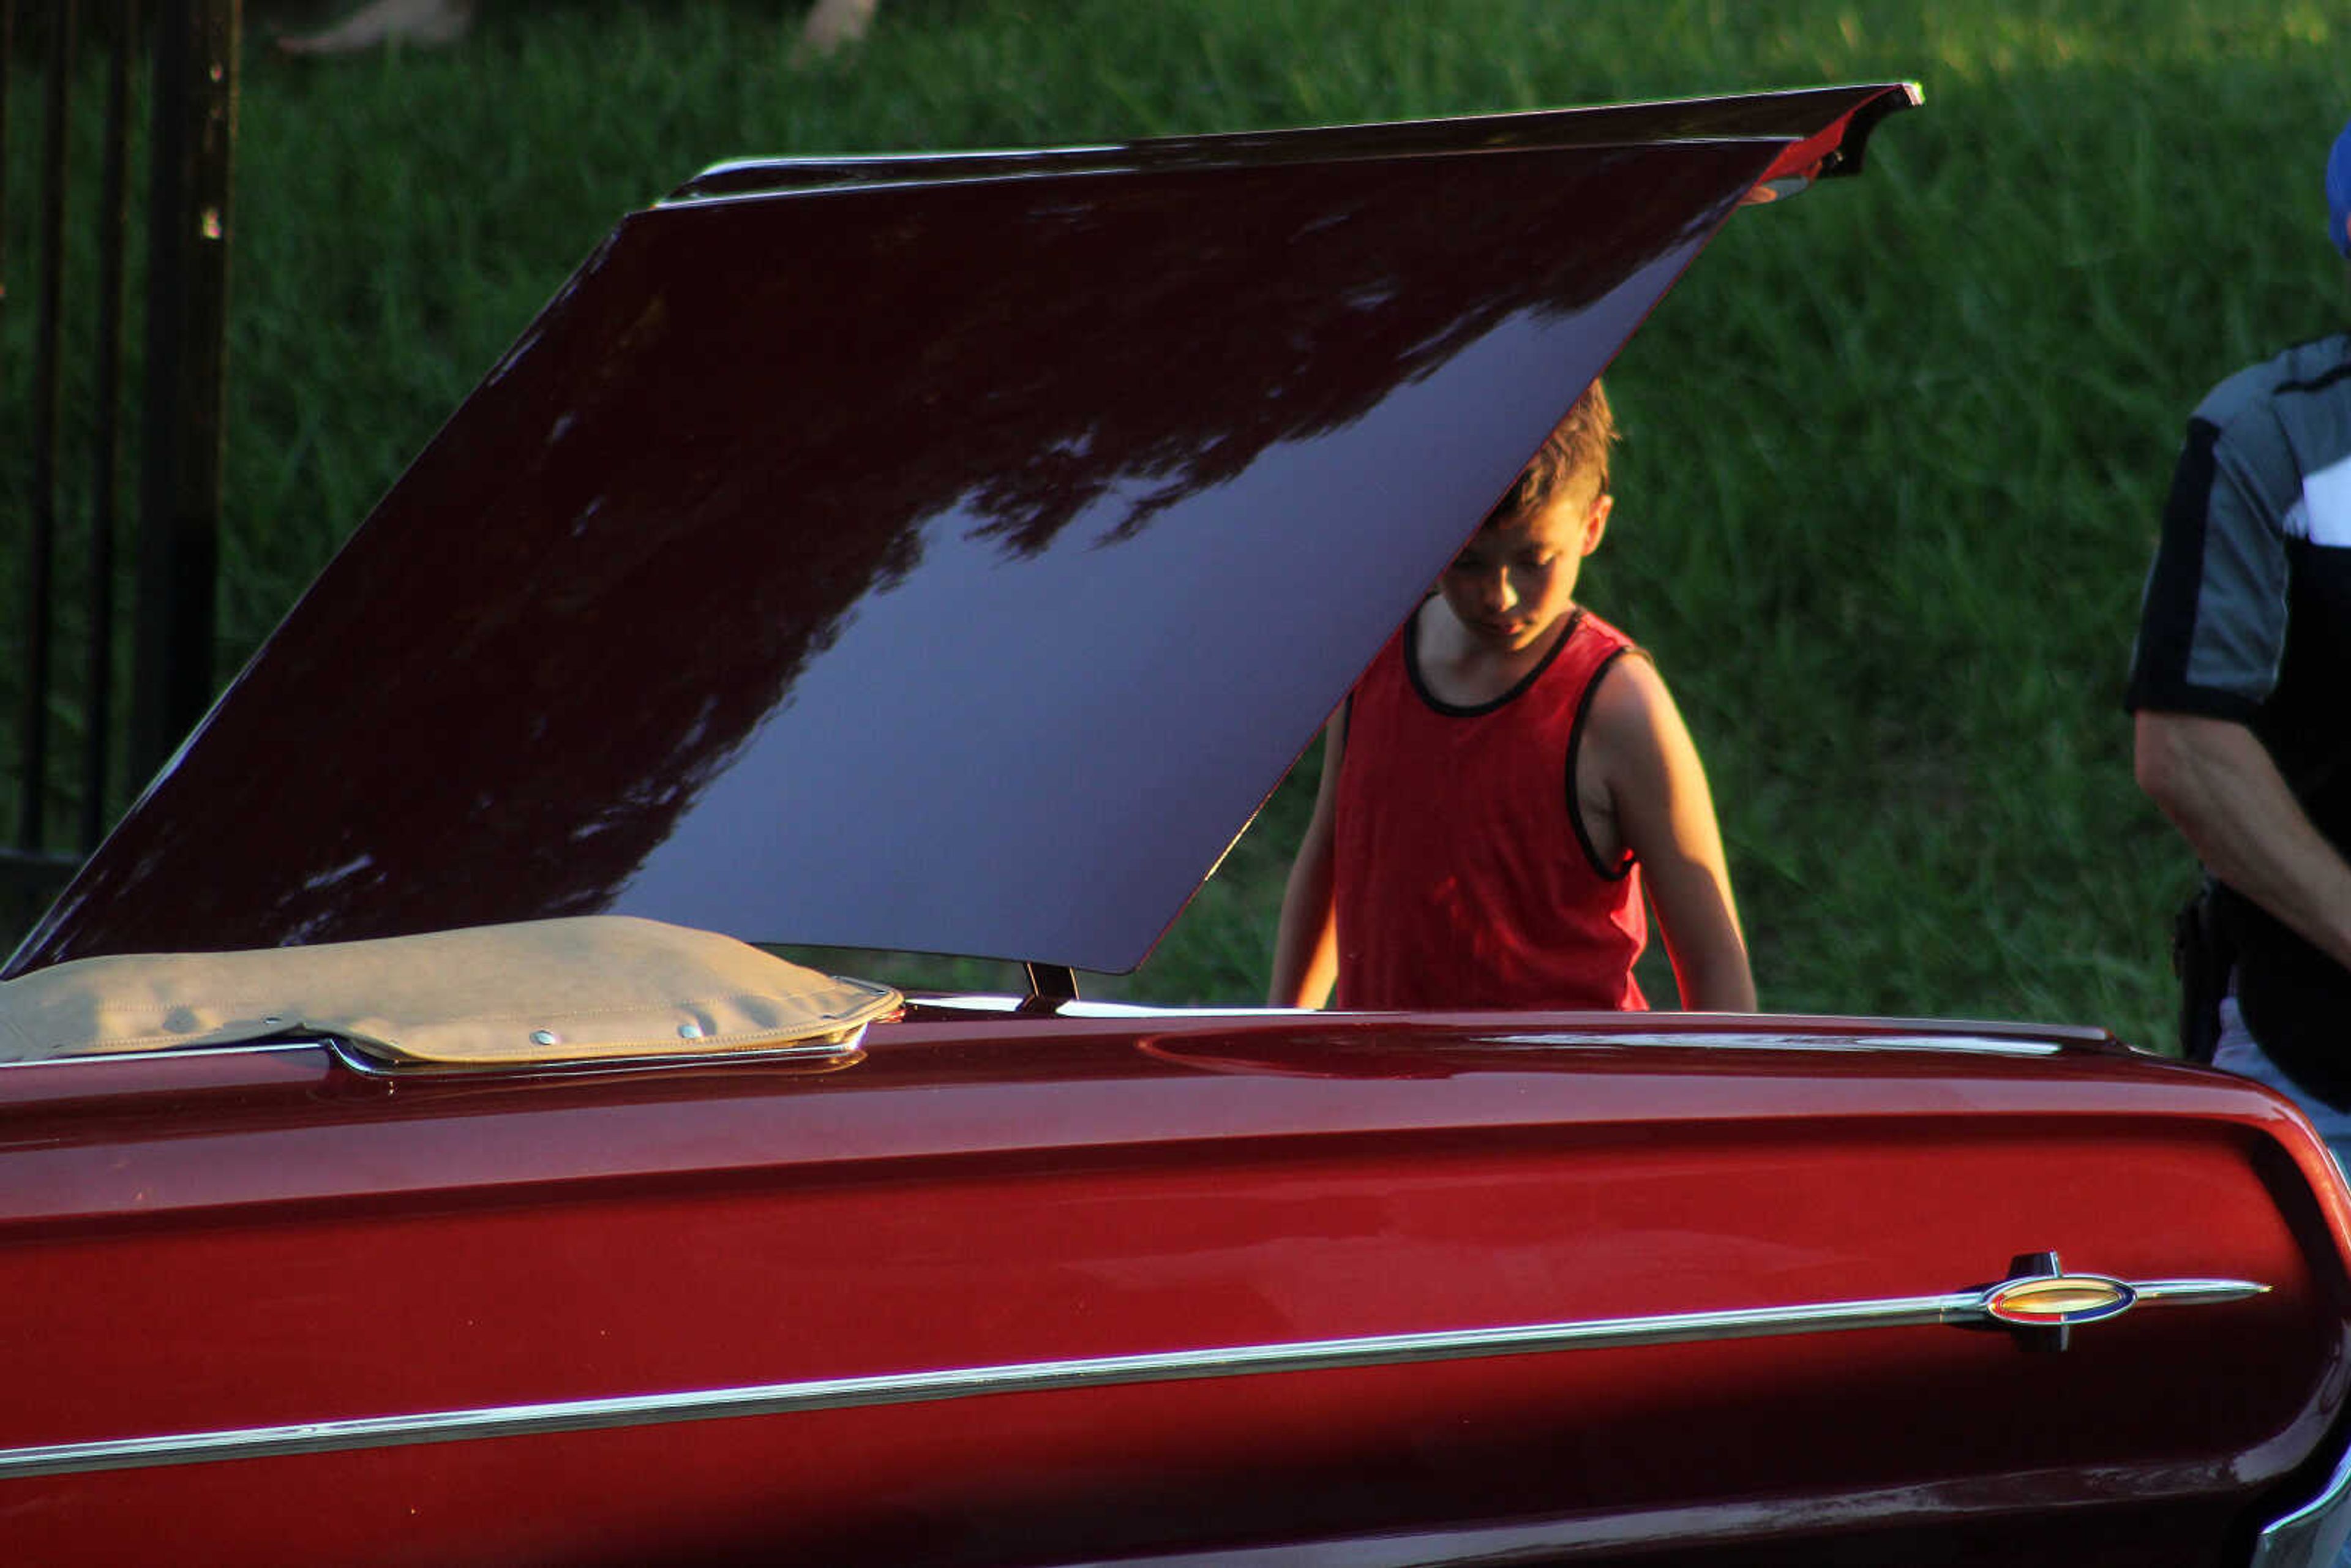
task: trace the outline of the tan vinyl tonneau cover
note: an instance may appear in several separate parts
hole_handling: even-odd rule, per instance
[[[336,1036],[387,1061],[467,1066],[511,1065],[740,1052],[820,1042],[852,1043],[866,1023],[897,1009],[902,999],[889,988],[820,974],[722,935],[632,917],[597,915],[364,941],[237,952],[113,956],[70,961],[0,984],[0,1062],[234,1043],[287,1034]]]

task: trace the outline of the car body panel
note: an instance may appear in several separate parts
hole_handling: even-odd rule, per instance
[[[2059,1034],[1778,1019],[1668,1028],[1637,1040],[1594,1016],[1006,1018],[919,1006],[829,1071],[781,1065],[416,1079],[364,1072],[320,1045],[0,1069],[0,1289],[40,1304],[1,1352],[16,1397],[0,1415],[0,1531],[44,1552],[142,1538],[182,1511],[207,1521],[195,1561],[515,1562],[688,1556],[1015,1563],[1345,1539],[1458,1535],[1463,1555],[1520,1536],[1583,1553],[1715,1541],[1890,1543],[1953,1530],[2045,1543],[2052,1486],[2115,1542],[2170,1541],[2150,1562],[2203,1561],[2305,1476],[2337,1412],[2346,1364],[2341,1190],[2300,1121],[2259,1088]],[[2226,1278],[2269,1287],[2241,1301],[2137,1307],[2045,1354],[2007,1329],[1943,1323],[1624,1343],[1239,1375],[1218,1351],[1939,1294],[1995,1282],[2029,1249],[2125,1281]],[[936,1383],[887,1402],[694,1419],[674,1408],[477,1439],[360,1446],[25,1476],[5,1468],[58,1446],[503,1410],[1172,1354],[1207,1358],[1199,1375],[968,1396]]]
[[[349,940],[610,909],[789,944],[982,955],[1112,971],[1133,968],[1544,434],[1741,200],[1834,158],[1909,90],[1887,85],[1634,114],[1604,136],[1570,115],[1228,138],[1215,161],[1130,150],[1122,163],[1043,176],[908,178],[665,204],[626,218],[397,485],[17,952],[10,974],[73,956]]]

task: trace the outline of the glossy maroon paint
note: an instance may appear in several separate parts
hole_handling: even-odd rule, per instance
[[[2301,1122],[2258,1087],[2085,1040],[2026,1058],[1907,1049],[1893,1028],[1771,1019],[1752,1027],[1666,1019],[1650,1044],[1625,1044],[1621,1020],[1590,1018],[984,1019],[937,1009],[872,1030],[864,1059],[827,1072],[757,1066],[394,1082],[354,1074],[319,1050],[0,1069],[0,1290],[26,1307],[0,1347],[0,1447],[1144,1351],[1945,1291],[1994,1281],[2025,1249],[2124,1278],[2244,1277],[2275,1289],[2231,1305],[2139,1310],[2034,1354],[2001,1332],[1922,1327],[1144,1385],[0,1482],[0,1533],[21,1561],[125,1561],[168,1539],[176,1563],[500,1563],[693,1560],[1010,1563],[1335,1540],[1319,1562],[1457,1561],[1505,1544],[1603,1559],[1637,1545],[1725,1561],[1913,1562],[1958,1543],[2019,1561],[2207,1563],[2309,1478],[2340,1405],[2347,1339],[2344,1194]]]
[[[1116,971],[1136,965],[1355,676],[1547,431],[1742,198],[1761,183],[1832,164],[1908,91],[1880,86],[1625,110],[1206,139],[1030,159],[1009,177],[971,178],[968,160],[759,167],[769,193],[698,197],[625,219],[422,455],[11,961],[10,972],[98,953],[247,947],[371,936],[601,910],[648,915],[767,941],[990,955]]]

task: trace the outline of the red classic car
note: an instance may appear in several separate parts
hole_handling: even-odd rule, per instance
[[[1020,153],[725,164],[622,223],[437,437],[16,954],[0,988],[0,1286],[20,1308],[0,1355],[0,1560],[12,1563],[2323,1563],[2347,1530],[2351,1197],[2305,1122],[2260,1086],[2133,1052],[2097,1030],[1822,1018],[1150,1009],[1076,1000],[1071,972],[1132,968],[1566,405],[1734,211],[1855,167],[1872,126],[1917,95],[1901,85]],[[746,942],[998,956],[1031,966],[1028,997],[918,996],[804,967]]]

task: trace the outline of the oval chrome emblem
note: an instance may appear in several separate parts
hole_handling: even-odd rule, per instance
[[[2024,1326],[2055,1326],[2100,1321],[2126,1312],[2138,1298],[2132,1286],[2108,1277],[2086,1275],[2056,1275],[2016,1280],[1994,1288],[1985,1297],[1985,1311],[1997,1321]]]

